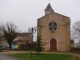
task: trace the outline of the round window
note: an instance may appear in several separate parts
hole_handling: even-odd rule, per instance
[[[57,23],[55,22],[50,22],[48,28],[49,26],[49,30],[54,31],[57,29]]]

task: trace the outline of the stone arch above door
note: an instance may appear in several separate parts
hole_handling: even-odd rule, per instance
[[[54,37],[50,37],[47,41],[48,45],[48,49],[50,52],[50,41],[53,39],[57,40],[56,41],[56,46],[57,52],[60,48],[59,47],[59,42],[58,38]]]

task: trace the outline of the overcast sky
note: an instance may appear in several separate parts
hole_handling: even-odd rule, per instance
[[[33,27],[37,25],[37,19],[43,16],[44,16],[45,12],[44,14],[44,10],[47,6],[49,2],[49,0],[0,0],[0,22],[4,22],[9,21],[7,22],[12,22],[18,26],[18,29],[23,31],[24,32],[28,32],[28,28],[31,27]],[[76,21],[80,20],[80,0],[50,0],[50,3],[54,11],[57,13],[70,17],[72,25],[75,21]]]

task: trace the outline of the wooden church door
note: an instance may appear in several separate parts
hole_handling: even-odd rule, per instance
[[[55,39],[51,39],[50,44],[50,51],[57,51],[57,43]]]

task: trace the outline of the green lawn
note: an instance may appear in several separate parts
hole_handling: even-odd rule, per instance
[[[32,60],[73,60],[73,56],[65,54],[44,54],[36,55],[38,54],[33,54],[32,56]],[[31,60],[31,54],[27,53],[23,54],[12,54],[11,56],[18,58],[22,60]]]

